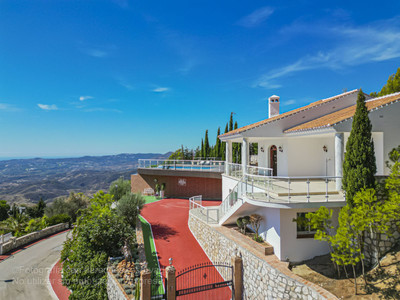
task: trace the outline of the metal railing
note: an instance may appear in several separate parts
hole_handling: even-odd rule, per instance
[[[158,160],[150,159],[138,159],[138,168],[145,168],[167,170],[179,170],[200,171],[223,172],[225,168],[225,161],[207,160],[180,160],[162,159]]]
[[[345,201],[344,194],[336,189],[336,180],[342,177],[328,176],[288,177],[278,176],[265,176],[246,174],[242,182],[246,185],[247,197],[255,200],[259,200],[271,202],[304,203],[314,202]]]
[[[248,174],[264,176],[272,176],[273,174],[273,169],[271,168],[260,167],[256,166],[248,165],[247,168],[247,172]]]
[[[190,212],[207,223],[208,224],[218,224],[220,219],[219,208],[218,206],[214,206],[206,207],[202,205],[202,196],[200,195],[189,198],[189,204]]]
[[[242,165],[241,164],[233,163],[228,162],[227,165],[226,175],[238,178],[241,178],[243,175]]]
[[[246,190],[243,190],[243,178],[245,177],[242,177],[229,193],[222,202],[219,207],[220,212],[219,213],[221,217],[222,218],[235,204],[239,202],[243,205],[243,200],[242,196],[246,194]]]

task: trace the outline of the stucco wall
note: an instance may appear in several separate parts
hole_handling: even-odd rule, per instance
[[[382,150],[382,167],[378,167],[378,175],[388,175],[391,171],[385,166],[384,162],[388,159],[388,154],[392,149],[400,144],[400,117],[399,119],[400,111],[400,102],[398,102],[379,109],[380,110],[375,110],[369,113],[369,117],[371,121],[374,141],[376,144],[380,140],[379,137],[374,136],[374,133],[378,132],[382,132],[383,134],[382,138],[383,142]],[[334,126],[338,132],[350,132],[352,124],[352,119]],[[383,174],[379,173],[381,172],[379,168],[383,168]],[[377,157],[377,166],[381,165],[380,164]],[[346,134],[345,137],[346,140]]]
[[[313,238],[297,238],[297,227],[293,219],[297,218],[297,213],[306,212],[312,212],[318,210],[315,208],[304,208],[300,209],[280,209],[281,245],[281,255],[280,259],[286,261],[286,259],[292,262],[298,262],[310,259],[317,256],[329,253],[329,246],[327,242],[318,241]],[[333,226],[337,226],[338,214],[341,208],[328,208],[333,210]]]
[[[212,262],[220,262],[231,263],[231,258],[236,254],[236,250],[240,251],[243,261],[243,299],[337,299],[336,297],[320,287],[301,278],[289,271],[284,263],[278,261],[278,259],[272,255],[268,256],[261,256],[247,245],[231,239],[222,233],[224,228],[213,228],[201,221],[191,214],[189,214],[189,228],[196,238]]]

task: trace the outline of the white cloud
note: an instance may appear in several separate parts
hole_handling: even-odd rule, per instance
[[[259,25],[272,15],[274,11],[274,9],[270,7],[263,7],[254,11],[250,14],[244,17],[238,21],[238,25],[245,27],[254,27]]]
[[[89,96],[80,96],[79,99],[81,101],[90,100],[88,99],[92,99],[95,97]]]
[[[8,110],[10,106],[9,105],[4,103],[0,103],[0,110]]]
[[[296,103],[296,100],[290,99],[292,100],[289,100],[281,102],[282,105],[284,106],[288,106],[292,105]]]
[[[99,58],[103,58],[109,55],[108,54],[106,51],[97,49],[88,49],[84,50],[86,54],[87,54],[93,57]]]
[[[133,85],[123,80],[118,80],[118,84],[124,87],[129,90],[133,90],[136,88]]]
[[[46,110],[50,111],[48,110],[58,110],[58,107],[56,105],[52,104],[53,105],[41,104],[37,104],[40,109]]]
[[[170,88],[166,87],[158,87],[152,90],[154,92],[161,93],[166,92],[170,90]]]
[[[324,68],[334,70],[341,69],[372,62],[377,62],[389,60],[400,57],[400,18],[375,23],[360,27],[340,26],[324,26],[300,25],[295,28],[285,28],[284,33],[302,33],[330,37],[333,41],[333,46],[329,46],[329,50],[321,50],[314,54],[303,56],[296,61],[279,68],[274,69],[258,78],[254,85],[268,89],[272,86],[277,85],[276,80],[284,77],[291,76],[296,73],[307,70],[322,69]]]

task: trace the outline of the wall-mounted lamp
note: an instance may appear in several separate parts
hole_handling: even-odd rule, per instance
[[[262,146],[260,149],[261,152],[264,152],[264,148]]]
[[[283,147],[282,146],[278,146],[280,147],[278,148],[280,152],[283,152]]]
[[[326,152],[328,152],[328,149],[326,145],[323,146],[323,151]]]

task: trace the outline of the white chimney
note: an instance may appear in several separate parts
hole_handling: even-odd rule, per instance
[[[269,102],[269,118],[279,115],[279,101],[280,97],[276,95],[272,95],[272,96],[268,98]]]

